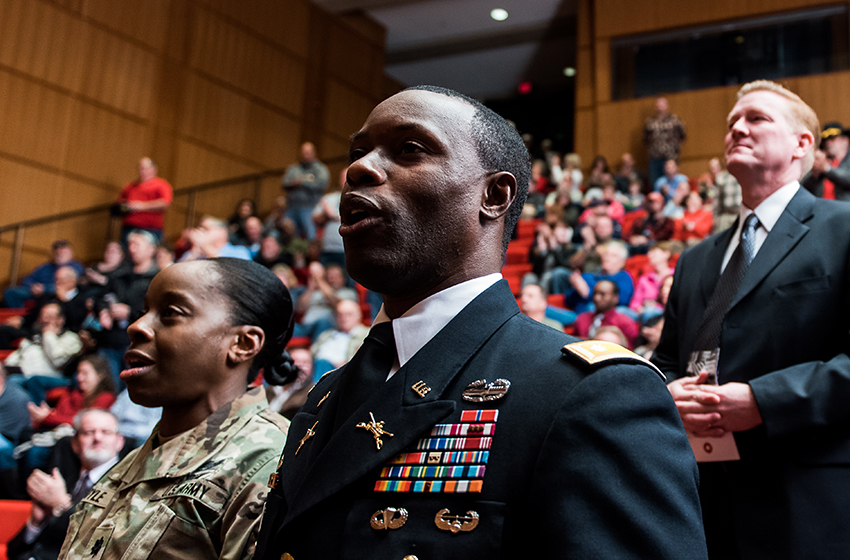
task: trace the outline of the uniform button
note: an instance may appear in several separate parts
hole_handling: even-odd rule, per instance
[[[418,560],[418,557],[415,555],[408,555],[404,557],[403,560]]]

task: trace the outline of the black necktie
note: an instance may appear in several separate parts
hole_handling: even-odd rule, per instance
[[[86,496],[91,488],[92,484],[89,475],[89,471],[83,470],[72,492],[71,497],[72,506],[75,505]]]
[[[755,232],[759,224],[757,217],[752,212],[746,219],[742,228],[740,241],[718,282],[707,304],[696,338],[693,350],[713,350],[719,347],[722,323],[729,306],[734,298],[754,256],[755,244]]]
[[[392,325],[390,320],[372,327],[361,347],[346,367],[341,389],[341,398],[335,421],[335,431],[347,420],[360,405],[383,386],[396,358],[396,349]],[[368,421],[368,417],[359,420]]]

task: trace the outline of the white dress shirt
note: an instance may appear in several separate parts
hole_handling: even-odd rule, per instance
[[[760,248],[791,200],[796,194],[800,187],[799,181],[794,181],[776,190],[753,210],[746,208],[742,203],[737,227],[727,248],[721,268],[722,273],[739,243],[744,221],[751,213],[755,213],[760,226],[755,231],[756,236],[753,257],[757,254]]]
[[[412,307],[400,317],[392,321],[393,331],[397,353],[396,363],[391,370],[387,378],[389,379],[474,299],[502,278],[501,273],[494,273],[457,284],[430,296]],[[372,325],[379,324],[390,320],[382,307]]]

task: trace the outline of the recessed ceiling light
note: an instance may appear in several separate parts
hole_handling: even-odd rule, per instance
[[[564,68],[563,73],[566,77],[572,77],[576,75],[576,69],[572,67],[568,67]]]
[[[509,14],[506,10],[499,8],[491,10],[490,14],[491,18],[497,21],[503,21],[507,19]]]

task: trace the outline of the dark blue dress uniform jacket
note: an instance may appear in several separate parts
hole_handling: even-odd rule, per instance
[[[661,376],[648,366],[629,359],[593,366],[562,354],[562,346],[577,340],[521,315],[506,282],[500,281],[476,298],[354,413],[336,433],[331,433],[345,367],[323,377],[292,422],[276,486],[269,494],[256,553],[257,559],[416,558],[420,560],[456,558],[467,560],[526,557],[543,554],[559,558],[609,558],[698,559],[706,556],[697,489],[697,468],[678,415]],[[383,463],[414,445],[437,424],[459,423],[463,410],[499,410],[481,493],[409,493],[373,491]],[[495,402],[471,403],[460,396],[470,382],[499,378],[512,382],[508,394]],[[445,508],[453,515],[478,514],[478,524],[473,530],[453,532],[438,528],[434,517]],[[396,529],[372,529],[369,521],[376,511],[403,507],[408,513],[406,524]],[[394,437],[385,436],[379,452],[370,433],[354,424],[370,420],[369,411]],[[316,434],[295,455],[302,436],[314,425]],[[411,387],[421,381],[432,390],[422,398]]]

